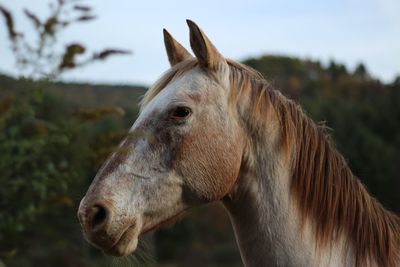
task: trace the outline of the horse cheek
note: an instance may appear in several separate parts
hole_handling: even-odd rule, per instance
[[[199,198],[207,202],[218,200],[225,196],[234,183],[239,172],[241,155],[240,146],[232,136],[223,135],[223,130],[209,126],[206,132],[204,127],[193,132],[182,139],[180,146],[178,158],[178,172],[182,175],[185,184],[189,189],[193,193]]]

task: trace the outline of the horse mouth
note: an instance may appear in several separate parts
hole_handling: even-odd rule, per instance
[[[105,253],[110,255],[119,257],[128,255],[135,251],[137,247],[138,243],[138,230],[136,226],[137,225],[131,225],[121,236],[115,243],[112,247],[106,250],[104,250]]]
[[[138,245],[138,241],[141,237],[149,232],[153,231],[164,226],[173,224],[186,213],[186,209],[177,214],[158,223],[154,225],[147,227],[140,227],[135,223],[130,226],[122,233],[120,238],[108,249],[102,249],[105,253],[110,255],[120,257],[125,256],[134,252]]]

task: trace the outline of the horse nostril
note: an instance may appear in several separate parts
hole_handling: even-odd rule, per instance
[[[103,227],[106,223],[108,219],[108,212],[106,208],[102,205],[97,204],[92,207],[89,212],[90,215],[88,216],[91,218],[89,222],[91,230],[94,231],[98,230]]]

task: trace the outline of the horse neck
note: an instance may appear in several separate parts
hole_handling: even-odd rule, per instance
[[[230,216],[243,261],[246,267],[261,266],[330,266],[341,265],[344,246],[342,240],[338,240],[337,244],[332,244],[329,251],[316,250],[317,243],[314,237],[310,221],[303,221],[300,212],[292,196],[291,188],[293,172],[291,166],[291,159],[282,151],[279,133],[279,121],[275,124],[271,122],[265,132],[269,134],[262,134],[252,138],[244,161],[242,165],[241,172],[234,187],[229,195],[224,198],[223,202]]]
[[[247,267],[262,266],[398,266],[400,239],[399,233],[400,225],[399,218],[383,209],[374,199],[369,196],[360,182],[351,173],[342,156],[331,147],[324,134],[300,110],[291,109],[291,114],[295,113],[295,120],[304,122],[297,133],[292,136],[298,138],[289,150],[282,149],[281,129],[280,122],[289,120],[290,113],[284,119],[280,118],[276,124],[270,122],[265,130],[266,134],[254,136],[249,144],[239,177],[230,194],[224,198],[223,202],[229,213],[240,249],[242,258]],[[319,191],[297,192],[293,188],[294,184],[298,188],[310,184],[308,180],[295,180],[300,177],[319,178],[326,187],[320,192],[335,192],[338,198],[331,202],[337,206],[322,203],[326,196],[319,195]],[[308,156],[295,154],[300,151],[304,152],[305,146],[310,144],[314,137],[317,145],[324,146],[319,148],[330,153],[318,168],[307,168],[317,159],[312,156],[318,154],[311,151]],[[324,166],[329,162],[336,162],[337,169],[342,171],[332,173],[321,173],[320,170],[332,170],[332,166]],[[315,212],[305,213],[311,193],[314,200]],[[332,214],[332,228],[327,227],[324,214]],[[294,160],[286,155],[295,155],[298,161]],[[327,243],[320,243],[324,238]],[[300,176],[299,172],[307,175]],[[310,136],[313,130],[315,134]]]
[[[290,175],[284,163],[278,160],[272,149],[266,149],[264,154],[260,154],[257,159],[254,159],[254,164],[249,163],[242,169],[236,185],[231,194],[223,200],[224,205],[228,211],[240,250],[242,259],[246,267],[267,266],[312,266],[310,256],[313,251],[306,251],[310,246],[304,246],[300,240],[305,240],[296,227],[297,217],[296,212],[291,207],[289,180]]]

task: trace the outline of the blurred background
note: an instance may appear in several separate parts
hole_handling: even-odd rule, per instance
[[[76,215],[79,202],[102,162],[113,151],[137,117],[139,96],[169,67],[162,39],[162,27],[166,28],[189,49],[188,34],[185,18],[189,18],[197,22],[224,55],[242,62],[254,68],[286,95],[298,102],[315,121],[322,121],[330,128],[333,141],[346,158],[354,173],[361,179],[373,196],[377,198],[390,210],[400,214],[400,16],[399,0],[279,1],[177,1],[147,1],[140,3],[125,0],[107,1],[51,0],[2,0],[0,7],[0,266],[20,267],[149,266],[175,267],[180,266],[242,266],[228,217],[220,204],[212,204],[192,211],[189,216],[171,228],[158,231],[142,243],[138,252],[128,258],[114,259],[94,249],[83,239]]]

